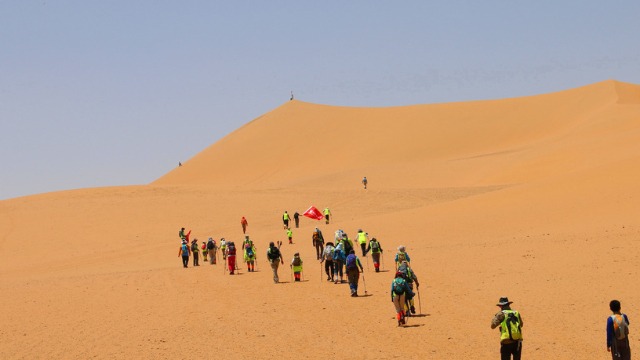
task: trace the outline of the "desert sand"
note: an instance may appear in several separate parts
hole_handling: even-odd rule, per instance
[[[640,349],[635,325],[638,320],[640,249],[640,86],[612,80],[544,95],[499,100],[380,108],[337,107],[291,100],[236,130],[169,173],[147,185],[85,189],[41,194],[0,201],[0,284],[2,317],[0,359],[294,359],[498,359],[499,332],[489,328],[499,298],[507,295],[524,317],[523,359],[607,359],[605,329],[609,301],[617,297],[631,320],[631,348]],[[363,259],[367,296],[350,298],[348,285],[328,283],[322,274],[311,243],[311,231],[317,225],[327,236],[342,228],[353,238],[359,227],[379,240],[384,250],[384,272],[374,273],[371,261]],[[178,253],[180,227],[192,229],[192,238],[242,241],[241,216],[249,221],[248,233],[258,247],[258,272],[226,276],[220,264],[183,268]],[[398,328],[389,292],[395,249],[405,244],[420,282],[420,316],[410,318],[407,327]],[[274,284],[264,254],[270,241],[283,240],[282,252],[287,263],[298,250],[305,264],[303,283],[291,283],[288,265],[280,269],[282,284]],[[294,244],[288,246],[280,217],[284,211],[302,213],[310,206],[332,209],[332,224],[304,218],[294,233]],[[364,175],[370,180],[366,191],[359,182]]]

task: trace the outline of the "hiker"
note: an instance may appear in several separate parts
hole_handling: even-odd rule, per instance
[[[227,250],[226,252],[227,246],[225,238],[221,238],[220,241],[220,248],[222,255],[223,259],[223,263],[226,261],[227,257]]]
[[[630,360],[630,348],[628,336],[629,330],[628,328],[629,322],[628,318],[626,314],[621,313],[621,305],[619,300],[612,300],[609,305],[610,309],[613,314],[607,318],[607,351],[612,353],[612,360]]]
[[[359,259],[355,254],[355,250],[351,250],[349,254],[346,259],[345,268],[346,266],[347,277],[352,297],[358,297],[357,291],[358,287],[359,275],[363,271],[363,267]]]
[[[414,295],[403,276],[403,274],[397,271],[395,277],[392,282],[391,287],[391,299],[395,307],[396,313],[396,317],[398,322],[398,326],[405,324],[405,305],[406,297],[409,296],[413,297]]]
[[[234,272],[236,268],[236,249],[235,245],[233,241],[229,241],[226,245],[226,257],[229,271],[230,275],[234,275]]]
[[[398,248],[398,251],[395,256],[395,263],[396,271],[402,262],[406,260],[409,264],[411,260],[409,256],[404,245],[400,245]]]
[[[293,234],[292,230],[289,228],[287,228],[286,231],[289,244],[293,244],[292,238]]]
[[[335,269],[333,257],[334,257],[335,248],[332,242],[327,242],[327,243],[322,253],[320,263],[324,262],[325,272],[327,275],[327,281],[334,281],[336,273],[336,269]]]
[[[196,238],[195,237],[191,244],[191,249],[193,256],[193,266],[199,266],[199,256],[198,239]]]
[[[340,278],[339,282],[335,275],[334,277],[334,284],[343,283],[343,266],[346,259],[346,255],[344,251],[344,242],[341,238],[336,244],[333,256],[334,267],[336,276],[338,274]]]
[[[185,241],[189,242],[189,238],[191,231],[190,229],[185,235],[185,229],[183,226],[179,232],[179,236],[181,240],[187,240]]]
[[[252,240],[250,240],[247,234],[243,243],[244,254],[243,255],[244,260],[247,264],[247,272],[255,272],[256,249],[254,244]]]
[[[375,272],[379,272],[380,270],[380,258],[383,251],[380,244],[376,238],[375,237],[370,240],[366,250],[365,253],[371,252],[372,259],[374,264]]]
[[[409,287],[413,291],[414,289],[413,284],[416,283],[416,289],[419,289],[419,284],[418,279],[414,272],[411,268],[405,259],[398,267],[397,272],[401,273],[406,281]],[[407,305],[412,315],[416,313],[415,309],[414,296],[406,296]]]
[[[349,238],[347,234],[343,232],[342,236],[342,240],[344,244],[344,251],[347,256],[353,248],[353,243]]]
[[[367,184],[368,182],[366,176],[362,179],[362,183],[364,186],[365,191],[367,188]]]
[[[334,239],[336,243],[336,244],[341,240],[342,240],[344,232],[342,229],[337,229],[334,235]]]
[[[246,230],[248,225],[248,223],[245,217],[243,216],[241,220],[241,227],[242,225],[243,234],[246,234]]]
[[[294,214],[294,220],[296,229],[297,228],[299,228],[299,218],[300,214],[296,211]]]
[[[275,246],[274,242],[269,242],[269,248],[267,251],[267,258],[272,268],[273,276],[274,283],[279,283],[278,270],[279,265],[284,263],[279,248],[281,241],[278,247]]]
[[[321,230],[320,230],[316,227],[313,232],[312,235],[312,241],[313,245],[316,249],[317,259],[321,259],[323,250],[324,243],[324,239]]]
[[[188,269],[188,265],[190,253],[190,249],[186,240],[187,239],[183,240],[181,245],[179,249],[178,257],[182,256],[183,267]]]
[[[292,269],[294,276],[295,281],[297,282],[301,281],[301,274],[303,270],[303,265],[302,267],[303,262],[298,252],[296,252],[291,262],[290,266]]]
[[[208,240],[207,245],[207,249],[210,254],[210,264],[216,264],[217,262],[217,247],[214,239],[210,237]]]
[[[203,241],[201,247],[203,256],[203,260],[205,263],[209,260],[207,258],[208,256],[208,252],[207,243]]]
[[[328,224],[329,224],[331,213],[328,207],[326,207],[323,211],[323,212],[325,219],[325,223]]]
[[[366,249],[368,238],[368,233],[364,233],[362,229],[358,229],[357,238],[357,240],[361,248],[363,257],[366,256]]]
[[[501,356],[501,360],[510,360],[512,355],[514,360],[521,360],[522,342],[522,334],[521,329],[523,326],[523,322],[521,316],[518,311],[512,310],[510,306],[513,302],[509,301],[507,297],[501,297],[496,305],[501,308],[501,311],[495,314],[491,323],[491,329],[499,328],[501,334],[500,339],[501,346],[500,350]]]
[[[290,217],[287,211],[285,211],[282,218],[283,220],[284,227],[286,230],[289,226],[289,223]]]

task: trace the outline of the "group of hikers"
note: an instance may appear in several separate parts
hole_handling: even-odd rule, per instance
[[[364,280],[364,268],[356,252],[353,241],[341,228],[334,232],[333,241],[326,241],[322,231],[316,227],[312,233],[312,244],[316,251],[316,260],[323,264],[326,281],[341,285],[346,274],[351,296],[358,297],[359,280],[362,275],[365,297],[367,292]],[[398,326],[405,325],[409,316],[416,314],[415,296],[420,303],[419,281],[417,275],[410,266],[411,260],[405,246],[400,245],[394,257],[395,274],[390,286],[390,297],[395,309]],[[199,255],[201,251],[203,260],[213,265],[218,263],[218,249],[221,254],[225,270],[232,276],[238,269],[236,243],[221,238],[219,244],[211,237],[200,245],[195,237],[189,244],[190,231],[186,233],[183,227],[179,232],[181,244],[178,256],[182,258],[184,268],[188,267],[189,257],[193,257],[193,266],[199,266]],[[496,305],[501,309],[491,320],[491,329],[499,328],[500,334],[500,348],[501,360],[520,360],[522,352],[522,332],[523,322],[521,314],[511,308],[512,301],[505,297],[501,297]],[[610,352],[613,360],[631,360],[628,332],[629,321],[626,314],[621,313],[621,306],[619,300],[612,300],[609,305],[612,315],[607,318],[607,351]],[[360,252],[365,259],[369,253],[372,259],[375,273],[384,268],[384,252],[380,243],[375,237],[369,238],[368,234],[359,228],[355,239],[360,247]],[[284,265],[284,258],[280,251],[283,241],[269,242],[266,255],[272,271],[274,283],[278,284],[280,280],[278,273],[280,265]],[[246,233],[248,222],[243,216],[241,223],[244,235],[244,240],[241,247],[248,272],[254,272],[256,264],[256,246]],[[299,252],[295,252],[289,264],[293,283],[304,281],[303,261]],[[283,216],[284,225],[288,230],[288,219]]]

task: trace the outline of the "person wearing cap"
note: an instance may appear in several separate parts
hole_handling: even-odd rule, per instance
[[[267,258],[269,262],[272,269],[274,283],[279,283],[278,268],[280,264],[284,264],[279,248],[275,246],[274,242],[269,242],[269,248],[267,251]],[[281,243],[279,241],[279,246]]]
[[[320,263],[324,262],[325,272],[327,275],[327,281],[334,281],[336,274],[334,263],[334,256],[335,248],[332,242],[327,242],[321,256]]]
[[[366,249],[368,238],[368,233],[364,233],[362,229],[358,229],[357,238],[357,240],[361,248],[363,257],[366,256]]]
[[[629,320],[626,314],[621,313],[621,305],[619,300],[612,300],[609,305],[612,314],[607,319],[607,351],[612,353],[612,360],[629,360],[631,359],[628,335],[629,331],[628,327],[629,325]]]
[[[406,260],[403,260],[398,267],[397,272],[401,273],[406,281],[410,289],[413,291],[414,287],[413,286],[414,282],[416,285],[416,289],[419,289],[419,282],[417,277],[415,273],[411,268]],[[406,299],[409,309],[412,314],[416,314],[414,295],[407,295]]]
[[[395,307],[398,326],[405,324],[405,317],[406,315],[405,310],[406,296],[413,296],[414,295],[412,291],[408,285],[402,273],[396,271],[395,277],[391,285],[391,299]]]
[[[312,235],[312,243],[316,250],[317,258],[319,261],[322,257],[323,249],[325,240],[324,239],[323,235],[320,229],[316,227],[313,232]]]
[[[396,271],[402,262],[402,261],[406,261],[409,263],[411,262],[410,258],[408,254],[404,245],[400,245],[398,248],[398,251],[395,256]]]
[[[186,239],[184,240],[183,240],[178,253],[178,257],[182,256],[183,267],[188,269],[188,265],[190,253],[190,248],[188,244]]]
[[[501,346],[500,350],[501,356],[501,360],[521,360],[522,344],[522,334],[521,329],[523,325],[522,317],[518,311],[512,310],[510,306],[513,302],[506,297],[501,297],[496,305],[502,310],[495,314],[491,322],[491,329],[499,328],[500,332],[500,340]]]
[[[368,245],[365,251],[365,253],[371,252],[375,270],[375,272],[379,272],[380,270],[380,261],[381,255],[383,252],[383,250],[378,240],[375,237],[370,240]]]

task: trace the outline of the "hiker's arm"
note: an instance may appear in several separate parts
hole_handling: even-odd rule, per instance
[[[607,352],[608,350],[609,352],[613,342],[613,321],[611,317],[608,317],[607,322],[607,328],[606,326],[607,332]]]
[[[505,316],[503,312],[501,311],[497,313],[496,313],[493,318],[491,324],[491,329],[494,329],[500,325],[504,319]]]

